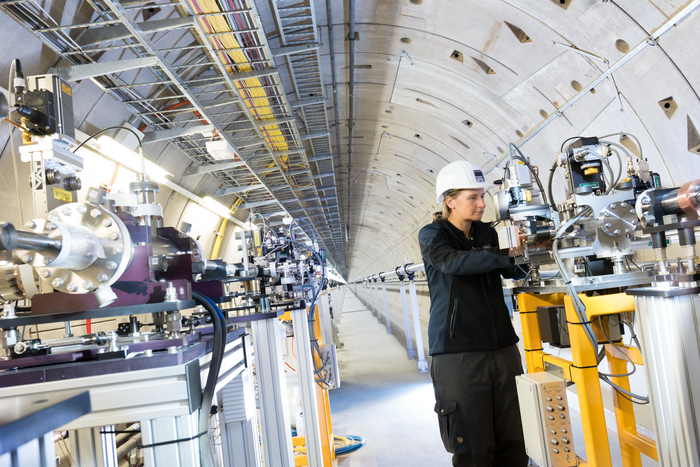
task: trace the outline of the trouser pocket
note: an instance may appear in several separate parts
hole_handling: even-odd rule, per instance
[[[451,453],[457,454],[469,451],[468,445],[464,440],[462,431],[460,427],[461,420],[457,411],[457,400],[437,400],[435,405],[434,410],[438,416],[439,426],[442,440],[446,450]]]

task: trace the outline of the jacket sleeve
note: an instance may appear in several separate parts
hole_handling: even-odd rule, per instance
[[[467,275],[483,273],[512,266],[511,260],[508,255],[508,250],[502,250],[497,247],[493,248],[476,248],[466,251],[453,248],[446,236],[437,224],[430,224],[421,230],[419,239],[423,260],[431,265],[444,274],[453,275]]]
[[[520,280],[526,277],[528,273],[530,268],[528,264],[515,265],[515,260],[513,259],[510,265],[507,267],[500,269],[499,272],[501,276],[507,279]],[[492,229],[490,237],[491,244],[499,246],[498,237],[494,229],[493,231]]]
[[[525,264],[520,264],[522,265],[517,265],[504,268],[499,271],[501,275],[505,278],[509,279],[518,280],[525,278],[529,270],[529,265]]]

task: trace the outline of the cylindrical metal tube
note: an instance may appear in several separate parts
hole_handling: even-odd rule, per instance
[[[135,448],[141,443],[142,437],[141,431],[139,432],[131,438],[122,445],[117,448],[117,458],[120,458]]]
[[[4,223],[0,228],[0,250],[10,250],[21,249],[39,251],[51,249],[60,249],[60,242],[45,235],[31,232],[17,231],[11,223]]]
[[[700,411],[700,380],[697,376],[700,368],[700,332],[696,324],[696,317],[700,309],[700,288],[673,287],[669,289],[646,288],[635,291],[635,307],[640,325],[640,339],[656,437],[659,462],[663,467],[700,466],[700,428],[697,416]]]

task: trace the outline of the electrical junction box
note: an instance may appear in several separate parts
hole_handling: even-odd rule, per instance
[[[566,392],[566,381],[546,372],[539,372],[517,376],[516,383],[527,454],[541,467],[568,467],[577,465],[571,430],[570,413]]]
[[[207,151],[213,159],[218,160],[230,160],[237,159],[238,155],[236,149],[231,146],[227,141],[222,140],[220,141],[210,141],[206,142]]]

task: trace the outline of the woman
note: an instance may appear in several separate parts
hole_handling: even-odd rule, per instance
[[[448,165],[439,172],[436,183],[437,202],[442,204],[442,211],[434,214],[434,221],[420,231],[419,238],[431,299],[429,326],[429,353],[432,357],[431,371],[436,399],[435,410],[438,416],[442,439],[447,451],[454,454],[452,464],[459,467],[520,467],[529,464],[525,448],[515,382],[515,376],[523,373],[519,351],[516,346],[518,339],[511,322],[502,291],[501,277],[518,279],[526,276],[522,269],[514,267],[514,257],[522,254],[519,249],[499,249],[496,231],[489,225],[481,222],[485,207],[485,189],[490,186],[478,165],[465,161],[458,161]]]

